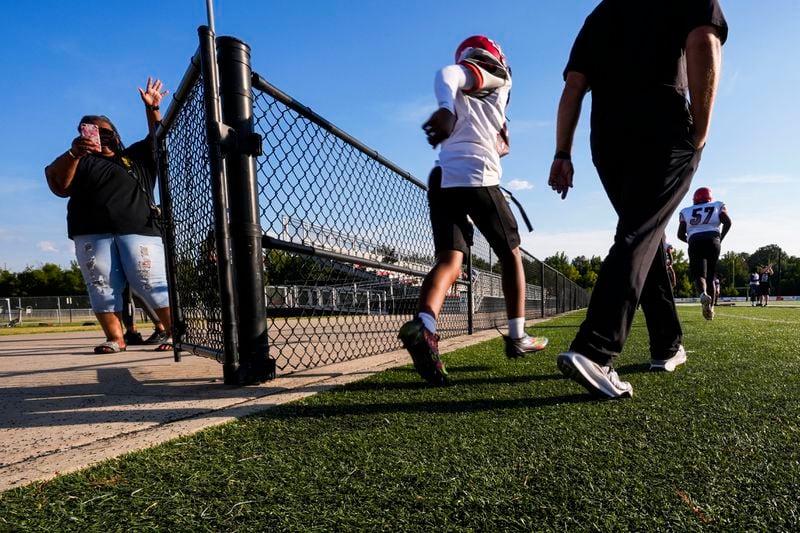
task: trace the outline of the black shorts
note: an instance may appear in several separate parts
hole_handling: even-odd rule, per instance
[[[436,254],[449,250],[458,250],[466,255],[473,243],[473,228],[466,216],[469,216],[497,255],[500,260],[510,257],[511,252],[520,245],[520,237],[516,220],[504,196],[498,186],[482,187],[465,187],[441,188],[442,171],[440,167],[436,167],[430,172],[428,198]]]
[[[769,282],[760,282],[759,287],[759,295],[764,296],[768,296],[770,293],[770,286]]]
[[[688,248],[690,264],[690,276],[692,281],[702,278],[704,278],[710,283],[716,271],[716,266],[720,253],[720,239],[718,235],[714,236],[709,236],[702,234],[690,239]]]

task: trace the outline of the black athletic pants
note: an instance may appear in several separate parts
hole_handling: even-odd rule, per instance
[[[613,245],[601,268],[590,302],[587,316],[570,348],[584,355],[600,365],[612,363],[622,350],[628,336],[637,305],[641,304],[650,338],[650,354],[652,359],[666,359],[674,354],[682,342],[682,332],[666,267],[662,244],[665,227],[689,189],[700,155],[687,140],[672,146],[654,144],[637,147],[626,146],[622,154],[616,148],[605,150],[593,145],[593,159],[603,185],[619,218]]]

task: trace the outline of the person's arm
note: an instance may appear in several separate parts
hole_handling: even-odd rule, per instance
[[[720,237],[721,242],[725,237],[729,231],[732,225],[732,221],[730,217],[727,212],[726,208],[723,206],[721,210],[719,218],[722,225],[722,229]]]
[[[691,111],[695,129],[694,142],[697,149],[702,149],[708,138],[712,112],[721,70],[722,55],[721,50],[722,45],[717,29],[713,26],[707,25],[695,28],[689,33],[686,43],[686,58],[689,94],[691,102]]]
[[[100,153],[101,147],[89,139],[79,136],[74,139],[69,150],[60,155],[49,165],[45,169],[45,174],[49,188],[56,195],[60,197],[69,197],[71,188],[80,159],[91,152]]]
[[[148,76],[146,89],[138,88],[139,93],[142,100],[145,105],[146,115],[148,126],[148,131],[151,135],[155,133],[156,126],[161,120],[160,104],[163,98],[169,91],[162,91],[163,85],[159,79],[154,80]]]
[[[450,65],[437,72],[434,83],[434,90],[437,100],[438,108],[422,126],[426,134],[429,143],[433,148],[449,137],[455,126],[456,121],[454,104],[456,95],[459,90],[464,90],[472,87],[475,83],[472,73],[462,66],[458,65]]]
[[[564,199],[573,184],[574,169],[571,159],[571,154],[574,137],[580,115],[583,100],[589,88],[588,78],[582,73],[571,71],[567,73],[564,89],[560,99],[557,116],[556,147],[556,156],[551,166],[548,182],[548,185]]]
[[[687,235],[687,224],[682,215],[679,220],[679,223],[677,235],[678,239],[684,242],[688,242]]]

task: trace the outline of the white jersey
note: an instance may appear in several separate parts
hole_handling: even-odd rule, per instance
[[[724,203],[716,201],[693,205],[680,211],[680,221],[686,223],[687,235],[689,240],[695,235],[702,233],[708,233],[713,232],[720,234],[720,228],[722,223],[720,219],[720,214],[724,207]]]
[[[506,123],[505,111],[509,100],[511,81],[510,76],[501,87],[495,89],[485,97],[471,96],[462,86],[455,91],[452,110],[457,118],[453,132],[441,145],[441,149],[436,164],[442,168],[442,188],[457,187],[475,187],[499,185],[502,172],[500,161],[500,152],[504,147],[504,141],[501,135]],[[464,69],[459,66],[451,66],[444,69]],[[478,90],[482,87],[470,87],[470,90]],[[440,108],[444,106],[440,98]]]

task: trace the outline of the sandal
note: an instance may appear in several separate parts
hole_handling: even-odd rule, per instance
[[[174,351],[174,346],[173,341],[171,337],[169,337],[156,347],[154,351],[161,352]]]
[[[120,347],[118,343],[114,341],[107,341],[102,343],[94,348],[94,354],[111,354],[126,351],[126,347]]]

